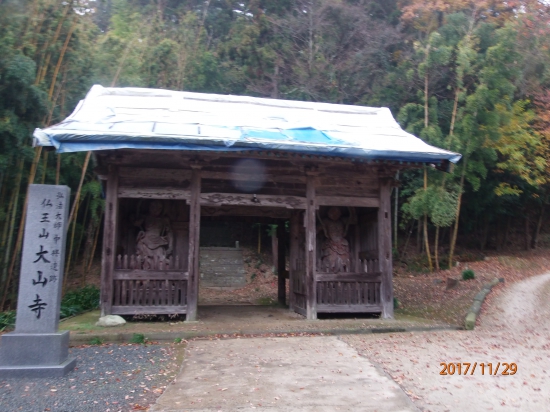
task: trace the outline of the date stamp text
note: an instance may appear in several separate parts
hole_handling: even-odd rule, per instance
[[[440,365],[442,368],[439,375],[473,375],[477,372],[478,374],[495,376],[499,374],[502,375],[513,375],[517,373],[518,368],[516,363],[501,363],[499,362],[495,364],[491,363],[481,363],[473,362],[475,363],[461,362],[441,362]]]

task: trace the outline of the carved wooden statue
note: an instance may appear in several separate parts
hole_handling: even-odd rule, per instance
[[[350,266],[350,251],[349,244],[346,237],[351,218],[342,218],[340,209],[337,207],[331,207],[327,213],[328,219],[322,219],[318,217],[323,231],[326,238],[322,245],[321,262],[321,271],[333,273],[345,272],[349,272]]]
[[[149,270],[157,270],[159,262],[167,263],[167,258],[172,254],[173,236],[169,219],[162,216],[163,207],[161,201],[152,201],[149,206],[149,216],[139,218],[133,223],[143,229],[138,233],[136,246],[138,257],[138,262],[142,269]]]

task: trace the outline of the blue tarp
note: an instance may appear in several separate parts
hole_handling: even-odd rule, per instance
[[[35,145],[54,146],[60,153],[96,150],[137,149],[193,150],[202,151],[277,151],[326,156],[349,157],[361,160],[386,160],[429,163],[457,162],[461,155],[431,146],[400,128],[387,108],[376,108],[234,96],[227,96],[149,89],[121,88],[106,88],[94,86],[72,114],[61,123],[34,133]]]

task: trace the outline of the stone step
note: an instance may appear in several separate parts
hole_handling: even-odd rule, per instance
[[[200,249],[200,280],[202,286],[219,287],[238,287],[246,285],[246,281],[243,258],[241,249],[223,247],[223,248],[208,247]]]

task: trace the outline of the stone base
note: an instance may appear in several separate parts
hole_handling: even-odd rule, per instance
[[[7,366],[9,367],[0,366],[0,378],[35,378],[58,377],[62,377],[74,369],[76,365],[76,359],[72,358],[67,360],[63,363],[58,365],[43,365],[21,366]]]
[[[50,376],[55,377],[63,376],[74,368],[77,360],[68,358],[69,335],[68,331],[57,333],[21,333],[13,332],[3,335],[0,341],[0,377],[46,377]]]

